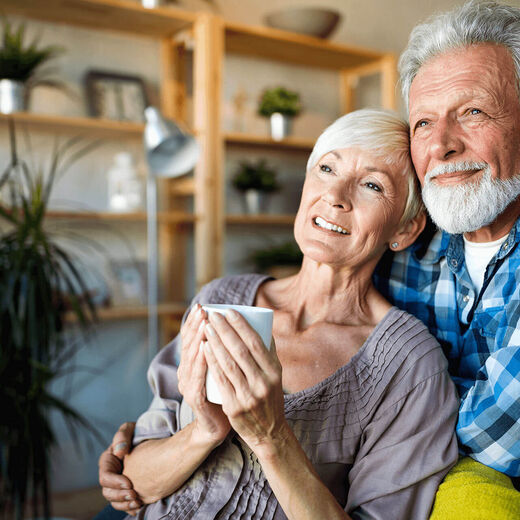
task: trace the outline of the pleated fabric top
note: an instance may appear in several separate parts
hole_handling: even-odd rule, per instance
[[[349,362],[323,381],[309,388],[284,396],[286,417],[301,445],[323,481],[346,511],[355,519],[399,520],[428,518],[438,484],[456,461],[458,451],[454,430],[458,407],[456,391],[447,371],[447,363],[439,345],[420,321],[394,306],[375,328],[361,348]],[[180,520],[245,519],[282,520],[286,517],[266,479],[255,455],[236,433],[231,432],[225,441],[217,447],[181,488],[172,495],[141,509],[137,518]],[[179,335],[151,362],[148,377],[154,396],[149,408],[137,421],[134,443],[172,435],[193,419],[193,414],[178,392],[176,370],[180,340]],[[205,286],[191,303],[223,303],[253,305],[258,288],[268,278],[260,275],[241,275],[218,279]]]

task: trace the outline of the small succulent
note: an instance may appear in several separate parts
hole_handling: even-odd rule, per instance
[[[283,87],[275,87],[277,88],[268,89],[264,91],[261,97],[258,113],[263,116],[268,117],[277,112],[289,116],[295,116],[299,114],[302,108],[299,95],[297,92],[291,91]]]
[[[232,182],[235,188],[240,191],[246,191],[251,189],[266,192],[273,192],[279,189],[279,185],[276,178],[276,171],[268,166],[264,159],[255,162],[243,161],[234,176]]]

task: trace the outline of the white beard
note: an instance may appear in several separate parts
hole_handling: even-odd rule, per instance
[[[424,203],[434,223],[440,228],[452,234],[458,234],[475,231],[492,223],[520,194],[520,174],[505,180],[491,178],[491,170],[486,163],[479,163],[465,162],[463,163],[452,163],[438,167],[426,174],[422,195]],[[432,177],[451,172],[483,169],[484,170],[479,180],[453,186],[443,186],[431,181]]]

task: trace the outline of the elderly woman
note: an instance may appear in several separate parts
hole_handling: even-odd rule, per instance
[[[140,518],[246,519],[427,519],[439,483],[457,459],[457,447],[454,431],[458,402],[441,349],[422,323],[389,304],[372,286],[372,272],[386,249],[401,250],[411,244],[423,228],[425,219],[408,150],[408,125],[390,112],[363,110],[344,115],[323,132],[310,155],[301,201],[294,226],[295,238],[304,255],[300,272],[292,277],[276,280],[260,275],[231,276],[211,282],[196,296],[178,337],[156,356],[148,373],[154,397],[149,409],[137,421],[132,452],[124,460],[124,471],[145,506],[137,512]],[[273,338],[276,348],[266,350],[257,334],[238,313],[228,312],[225,318],[215,312],[208,318],[200,306],[206,303],[231,303],[265,307],[274,310]],[[206,401],[204,377],[209,366],[222,394],[223,406]],[[134,496],[125,491],[106,490],[106,495],[122,509],[120,500]]]

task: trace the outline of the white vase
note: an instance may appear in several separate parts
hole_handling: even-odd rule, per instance
[[[9,79],[0,79],[0,113],[9,114],[15,112],[20,112],[26,110],[26,85],[22,82]]]
[[[253,189],[249,189],[244,192],[245,209],[247,214],[260,214],[265,212],[267,207],[268,195],[264,192],[257,190]]]
[[[270,115],[270,126],[271,136],[273,140],[277,141],[281,141],[289,135],[291,131],[292,118],[290,116],[276,112]]]

